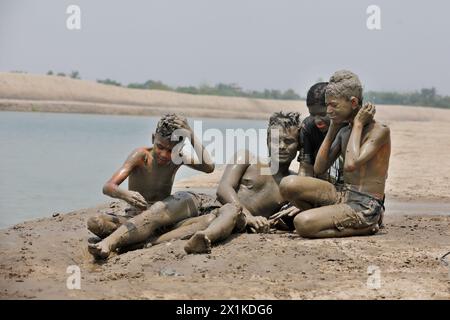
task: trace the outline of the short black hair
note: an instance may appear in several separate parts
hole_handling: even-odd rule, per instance
[[[162,137],[168,139],[170,139],[173,133],[179,127],[175,124],[174,120],[177,119],[185,119],[173,113],[168,113],[170,114],[165,114],[159,121],[156,128],[156,133],[160,135]]]
[[[274,127],[279,127],[286,128],[295,127],[300,128],[301,123],[300,118],[300,114],[297,112],[290,112],[284,113],[282,111],[273,113],[269,119],[269,124],[267,130],[269,135],[269,133],[271,128]]]
[[[328,82],[320,82],[315,84],[308,90],[306,102],[308,108],[314,106],[319,106],[326,107],[325,98],[325,93]]]

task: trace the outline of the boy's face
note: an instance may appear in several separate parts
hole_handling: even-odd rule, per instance
[[[278,158],[279,159],[273,159],[277,161],[281,164],[286,164],[291,162],[295,157],[297,153],[298,147],[298,139],[299,129],[296,127],[282,128],[284,127],[275,127],[271,129],[277,129],[279,133]],[[272,147],[271,143],[270,135],[269,138],[269,148]],[[275,156],[271,154],[271,157]]]
[[[330,123],[330,120],[327,114],[326,107],[325,107],[318,105],[314,105],[308,107],[310,115],[314,118],[314,121],[316,126],[321,132],[325,133],[329,130],[328,129]]]
[[[358,100],[356,97],[352,97],[349,99],[343,98],[345,97],[326,96],[327,113],[330,120],[337,124],[343,123],[344,122],[350,120],[354,110],[358,107]]]
[[[172,160],[171,158],[172,150],[178,143],[177,141],[171,141],[170,138],[163,137],[159,134],[157,133],[153,135],[153,153],[158,164],[161,165],[165,165],[169,164]]]

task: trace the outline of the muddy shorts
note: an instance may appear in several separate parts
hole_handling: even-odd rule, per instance
[[[213,213],[217,214],[217,209],[221,207],[222,205],[216,198],[216,197],[206,194],[187,191],[186,193],[190,195],[193,200],[198,213],[198,217],[209,213]]]
[[[343,190],[339,192],[339,199],[337,204],[344,204],[348,206],[350,210],[345,213],[345,217],[333,217],[335,226],[338,230],[342,230],[346,228],[351,228],[355,229],[364,228],[377,225],[381,226],[382,218],[385,210],[383,201],[377,199],[370,195],[357,191],[351,189],[343,188]]]

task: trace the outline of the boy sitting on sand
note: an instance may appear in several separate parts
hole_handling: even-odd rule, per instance
[[[340,178],[341,174],[341,169],[335,166],[338,175],[333,182],[329,170],[321,175],[315,175],[313,169],[315,160],[320,147],[327,133],[329,127],[330,121],[326,111],[325,96],[325,92],[328,82],[320,82],[313,85],[308,91],[306,100],[306,104],[310,115],[303,120],[301,126],[299,136],[299,154],[297,160],[299,164],[298,176],[314,177],[335,183],[341,185],[342,183]],[[298,200],[296,204],[302,206],[298,208],[290,204],[286,205],[280,212],[272,216],[271,219],[277,220],[281,217],[287,216],[291,218],[301,211],[309,209],[313,207],[313,205],[304,201],[301,204]],[[339,159],[334,163],[340,163]]]
[[[178,192],[171,196],[171,192],[176,172],[184,164],[196,170],[208,173],[214,172],[214,165],[208,153],[204,147],[193,133],[185,118],[172,114],[167,114],[161,118],[157,125],[156,132],[152,135],[153,147],[147,148],[139,148],[133,151],[122,166],[103,187],[103,191],[106,195],[126,201],[134,208],[134,219],[142,219],[151,224],[152,232],[160,227],[167,226],[189,217],[198,216],[203,207],[221,206],[220,204],[206,195],[187,192]],[[129,220],[133,215],[122,216],[110,214],[101,214],[88,220],[87,225],[89,230],[101,238],[109,237],[121,226],[127,230],[134,224]],[[176,165],[172,159],[172,152],[179,152],[184,137],[189,137],[192,145],[200,161],[196,164],[189,156],[181,154],[182,163]],[[89,245],[89,250],[95,257],[101,257],[109,255],[110,248],[106,245],[110,241],[105,239],[99,243]],[[129,181],[129,190],[121,189],[120,185],[127,177]],[[146,219],[152,214],[160,219]],[[177,140],[173,137],[175,130],[178,135]]]
[[[391,148],[389,127],[374,121],[375,107],[370,104],[362,105],[362,86],[357,76],[349,71],[343,70],[335,73],[331,78],[326,90],[327,112],[331,120],[330,127],[318,153],[314,166],[314,174],[321,174],[327,170],[340,154],[344,157],[344,189],[339,193],[331,183],[310,177],[286,177],[281,183],[280,188],[284,198],[299,207],[305,201],[313,204],[315,208],[297,214],[294,220],[295,228],[300,236],[310,238],[340,237],[362,235],[369,235],[378,232],[381,223],[384,210],[384,197],[385,183],[387,176]],[[348,126],[344,126],[347,121]]]

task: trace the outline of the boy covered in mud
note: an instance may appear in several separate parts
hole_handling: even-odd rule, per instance
[[[281,183],[280,188],[284,198],[299,207],[305,201],[312,204],[316,207],[295,215],[294,224],[299,235],[308,238],[340,237],[362,235],[369,235],[378,232],[384,210],[384,193],[389,163],[391,145],[390,140],[390,131],[387,126],[374,121],[375,107],[370,104],[362,105],[362,86],[357,76],[349,71],[343,70],[335,73],[331,78],[326,90],[327,113],[331,121],[327,134],[319,150],[314,166],[314,174],[321,174],[327,170],[340,154],[344,157],[344,189],[339,193],[332,184],[326,181],[310,177],[286,177]]]
[[[268,134],[268,143],[270,160],[270,164],[264,164],[252,158],[248,151],[236,154],[234,163],[227,166],[218,187],[217,196],[221,203],[234,206],[240,210],[229,210],[226,214],[221,214],[204,230],[196,232],[186,244],[185,249],[186,253],[206,253],[210,251],[212,243],[225,239],[235,230],[239,220],[239,215],[241,209],[244,216],[247,227],[251,232],[268,232],[272,222],[268,218],[279,211],[286,202],[281,195],[279,186],[282,179],[286,176],[296,174],[288,169],[296,155],[298,148],[298,138],[300,122],[298,113],[292,112],[285,114],[281,112],[272,115],[269,121]],[[271,133],[275,129],[278,133],[278,142],[271,138]],[[269,166],[279,168],[270,174]],[[269,174],[263,174],[263,170],[267,170]]]
[[[314,175],[313,168],[316,156],[321,145],[327,133],[330,121],[326,113],[325,92],[328,82],[320,82],[315,84],[308,90],[306,102],[310,115],[302,121],[299,138],[300,142],[300,152],[297,159],[299,163],[299,176],[306,176],[313,177]]]
[[[214,165],[208,153],[204,147],[193,133],[185,118],[172,114],[167,114],[161,118],[157,125],[156,132],[152,135],[153,145],[150,149],[145,147],[134,150],[122,166],[103,187],[104,194],[126,201],[133,209],[124,216],[109,214],[103,214],[90,218],[87,223],[88,229],[101,238],[107,238],[96,244],[89,244],[89,250],[94,256],[102,258],[109,255],[110,250],[108,237],[116,238],[111,234],[122,226],[126,229],[130,229],[135,222],[131,219],[143,219],[150,227],[150,233],[161,227],[170,225],[186,218],[199,215],[203,205],[213,206],[215,201],[205,195],[186,192],[178,192],[171,196],[171,192],[176,172],[184,164],[196,170],[208,173],[214,172]],[[195,162],[190,156],[181,153],[181,148],[185,137],[189,137],[196,154],[200,161]],[[177,164],[173,161],[172,153],[179,155],[182,163]],[[122,189],[119,185],[128,177],[128,190]]]

